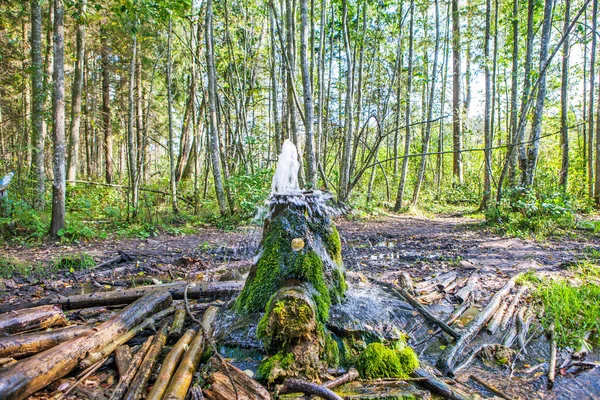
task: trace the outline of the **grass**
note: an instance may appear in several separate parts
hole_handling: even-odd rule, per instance
[[[92,267],[96,264],[92,256],[86,253],[75,253],[73,254],[63,255],[53,260],[52,264],[53,270],[68,270],[71,272],[79,271],[88,269]]]
[[[585,260],[579,262],[572,267],[573,277],[554,279],[555,280],[546,279],[539,283],[534,295],[541,310],[540,321],[546,330],[551,324],[555,326],[558,347],[570,347],[576,349],[583,345],[600,345],[600,284],[589,279],[600,277],[600,266]]]
[[[67,271],[72,272],[84,270],[91,268],[96,264],[92,256],[86,253],[75,253],[73,254],[63,255],[56,258],[50,263],[46,265],[40,262],[28,262],[19,260],[13,257],[0,256],[0,278],[10,279],[18,275],[27,278],[33,276],[40,278],[46,278],[60,271]]]
[[[9,279],[13,278],[15,275],[19,275],[27,277],[33,274],[44,274],[44,269],[43,265],[39,263],[35,263],[31,264],[11,257],[0,256],[0,278]]]

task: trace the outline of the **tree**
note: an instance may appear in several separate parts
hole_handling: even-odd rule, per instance
[[[67,180],[76,180],[77,174],[80,137],[80,129],[82,96],[84,65],[85,61],[84,57],[85,51],[85,28],[84,17],[86,10],[86,0],[78,0],[78,10],[76,32],[76,59],[74,75],[72,87],[71,106],[70,136],[68,162],[68,171]]]
[[[64,69],[64,8],[62,0],[54,0],[54,64],[53,79],[54,83],[53,90],[53,171],[52,212],[50,228],[50,235],[55,238],[58,237],[59,231],[65,227],[65,207],[66,187],[65,164],[65,96]]]
[[[481,205],[481,209],[486,209],[491,195],[491,174],[492,162],[491,157],[492,137],[491,122],[492,117],[491,78],[490,69],[489,65],[490,61],[490,48],[491,0],[486,0],[485,25],[484,48],[484,63],[485,85],[484,125],[484,140],[485,144],[484,157],[484,184],[483,195]]]
[[[565,0],[564,22],[563,33],[565,39],[563,43],[561,90],[561,109],[560,113],[561,147],[561,168],[559,178],[559,183],[565,192],[568,186],[569,152],[568,112],[568,88],[569,66],[569,32],[568,32],[570,20],[570,0]]]
[[[455,183],[462,185],[464,181],[463,172],[462,147],[461,124],[460,118],[461,108],[461,89],[460,85],[461,75],[461,67],[460,20],[458,0],[452,0],[452,16],[453,36],[452,34],[453,54],[453,153],[453,172],[455,179]]]
[[[102,80],[102,113],[104,136],[105,173],[105,180],[109,185],[113,180],[113,162],[112,158],[113,148],[113,142],[111,122],[110,93],[110,74],[109,70],[110,66],[108,40],[108,32],[104,26],[100,28],[101,54]]]
[[[172,18],[169,16],[168,29],[167,52],[167,64],[166,68],[167,88],[168,116],[168,128],[169,134],[168,145],[170,172],[170,184],[172,205],[173,213],[178,215],[177,184],[175,169],[174,136],[173,107],[172,75],[172,37],[173,33],[172,24]]]
[[[138,199],[138,186],[136,183],[138,180],[137,161],[137,147],[136,133],[134,132],[135,114],[135,82],[136,70],[137,48],[137,37],[136,28],[134,25],[132,37],[132,47],[129,76],[128,105],[127,144],[128,142],[128,161],[129,179],[131,190],[131,199],[132,213],[134,218],[137,217]]]
[[[212,168],[216,195],[219,208],[221,215],[228,215],[228,211],[221,170],[217,114],[216,81],[216,74],[214,62],[214,44],[212,20],[213,19],[212,0],[207,0],[206,8],[205,29],[205,37],[208,83],[208,101],[210,140],[210,156],[212,163]]]
[[[309,70],[307,43],[308,37],[308,0],[301,0],[301,32],[300,58],[304,99],[304,120],[306,140],[305,145],[306,175],[306,183],[308,188],[314,188],[316,185],[316,164],[314,146],[314,133],[313,128],[314,110],[312,84],[311,78]]]
[[[31,0],[31,58],[32,60],[31,73],[32,100],[31,131],[34,143],[33,155],[33,159],[36,178],[36,200],[34,204],[37,209],[44,209],[45,178],[44,163],[44,120],[43,111],[45,99],[45,94],[43,78],[42,47],[41,41],[42,25],[42,14],[40,0]]]
[[[353,137],[353,117],[352,112],[353,108],[354,92],[353,88],[354,72],[353,59],[348,28],[348,7],[347,0],[342,0],[342,21],[343,39],[347,66],[346,73],[346,92],[344,113],[345,117],[345,131],[343,139],[343,147],[340,165],[340,176],[338,188],[338,199],[341,201],[347,201],[349,194],[348,190],[350,178],[350,171]]]

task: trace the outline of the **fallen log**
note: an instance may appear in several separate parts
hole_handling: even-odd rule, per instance
[[[452,271],[454,272],[451,274],[439,283],[436,286],[438,290],[443,291],[457,280],[458,276],[456,272]]]
[[[527,354],[525,347],[526,345],[526,337],[529,326],[528,320],[526,320],[525,315],[527,311],[527,307],[523,307],[516,316],[517,335],[516,339],[519,346],[519,350],[525,354]]]
[[[465,328],[462,334],[454,344],[450,345],[445,349],[437,363],[438,368],[445,374],[450,374],[456,361],[456,359],[475,337],[493,314],[495,313],[504,297],[508,294],[515,285],[515,281],[519,275],[519,273],[510,279],[490,300],[488,304]]]
[[[433,393],[443,397],[443,398],[453,400],[466,400],[469,398],[450,386],[440,379],[436,377],[422,368],[418,368],[413,372],[412,377],[417,378],[424,378],[423,380],[419,380],[417,383]]]
[[[184,305],[179,305],[175,310],[175,315],[174,313],[173,321],[169,329],[168,340],[171,341],[178,339],[182,335],[182,331],[185,320],[186,314],[186,310]]]
[[[146,354],[135,376],[129,386],[129,388],[124,398],[126,400],[139,400],[145,392],[145,389],[157,359],[161,352],[166,342],[168,330],[168,325],[165,321],[157,333],[150,348]]]
[[[325,382],[323,386],[330,389],[333,389],[345,384],[354,381],[360,376],[358,372],[353,366],[348,372],[332,380]]]
[[[60,308],[50,305],[43,306],[16,311],[14,310],[0,315],[0,333],[19,333],[17,332],[33,329],[42,329],[57,326],[63,326],[67,325],[66,317]]]
[[[521,286],[513,298],[504,315],[502,319],[500,327],[502,331],[506,330],[509,324],[521,297],[525,292],[528,288],[525,286]]]
[[[161,400],[177,367],[179,362],[185,351],[196,334],[195,330],[191,329],[186,331],[165,358],[162,364],[154,385],[145,400]]]
[[[74,309],[101,306],[129,304],[140,298],[154,293],[169,292],[173,299],[183,299],[183,292],[188,282],[180,281],[179,282],[157,285],[150,285],[128,289],[103,292],[96,292],[80,295],[69,296],[49,297],[44,298],[30,302],[16,305],[11,305],[7,308],[14,310],[45,305],[59,305],[65,309]],[[188,298],[193,299],[205,297],[217,298],[224,297],[237,293],[242,289],[243,282],[237,281],[230,281],[228,282],[199,282],[191,284],[188,293]],[[0,307],[1,312],[4,307]]]
[[[165,392],[162,400],[184,400],[191,385],[192,380],[199,363],[204,347],[205,341],[204,336],[202,331],[199,331],[190,345],[183,357],[180,364],[172,378],[170,383]]]
[[[426,319],[435,324],[439,326],[443,331],[447,333],[451,336],[457,339],[462,336],[452,328],[432,314],[425,308],[411,295],[407,291],[392,283],[387,283],[382,281],[371,279],[374,282],[390,289],[392,293],[406,300],[409,304],[423,315]]]
[[[20,358],[38,353],[53,347],[61,343],[90,332],[90,327],[78,325],[73,325],[61,329],[48,331],[16,335],[0,338],[0,358],[5,357]]]
[[[132,351],[129,345],[120,345],[115,348],[114,354],[115,362],[119,376],[124,375],[128,369],[131,363],[132,357]]]
[[[489,334],[494,334],[498,329],[500,325],[505,312],[509,304],[508,301],[503,301],[500,305],[487,324],[487,328],[486,329]]]
[[[407,272],[403,271],[404,272],[401,272],[398,278],[398,282],[399,286],[406,290],[413,295],[414,291],[414,287],[413,282],[411,277]]]
[[[90,352],[96,351],[141,322],[147,317],[168,306],[172,301],[171,295],[166,291],[149,295],[137,301],[124,309],[117,315],[92,330],[89,334],[83,335],[20,361],[0,372],[0,399],[22,399],[32,394],[72,371],[83,358]]]
[[[297,379],[287,379],[283,384],[278,387],[278,394],[302,393],[317,396],[326,400],[342,400],[342,398],[330,389],[320,385],[314,383],[301,380]]]
[[[417,292],[428,292],[434,289],[436,285],[444,281],[449,278],[456,277],[456,271],[450,271],[445,273],[444,273],[433,278],[428,280],[419,282],[414,285]]]
[[[435,291],[428,294],[416,297],[417,301],[418,301],[423,304],[429,304],[434,303],[444,298],[445,297],[444,293]]]
[[[129,367],[125,373],[119,377],[119,381],[112,394],[110,398],[112,400],[121,400],[128,388],[142,362],[144,358],[148,352],[154,340],[154,336],[149,336],[146,340],[141,347],[135,354],[133,357]]]
[[[493,348],[500,345],[493,343],[485,343],[478,346],[471,350],[462,362],[458,365],[453,368],[452,375],[454,376],[458,375],[470,365],[481,352],[489,348]]]
[[[230,400],[234,399],[243,400],[267,400],[271,399],[269,392],[259,383],[242,371],[228,362],[225,367],[218,359],[213,358],[210,363],[217,368],[217,371],[211,374],[208,379],[209,386],[202,390],[204,397],[208,400]],[[236,387],[232,386],[231,379]]]
[[[479,276],[475,271],[468,279],[466,283],[462,288],[458,290],[454,297],[458,298],[462,302],[466,301],[471,297],[473,292],[477,286],[479,280]]]

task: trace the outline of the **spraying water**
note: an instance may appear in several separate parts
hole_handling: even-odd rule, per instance
[[[273,177],[271,195],[280,194],[285,195],[298,194],[301,192],[299,187],[298,178],[298,173],[300,166],[298,159],[298,152],[295,145],[288,139],[286,139],[283,144],[281,153],[279,157],[275,173]]]

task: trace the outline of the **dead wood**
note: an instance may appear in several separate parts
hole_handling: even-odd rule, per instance
[[[412,376],[416,378],[424,378],[424,380],[418,381],[419,384],[431,392],[440,396],[446,399],[455,400],[467,400],[468,397],[456,390],[440,379],[436,377],[422,368],[419,368],[413,372]]]
[[[147,296],[125,308],[117,315],[92,330],[90,334],[84,335],[63,343],[57,346],[20,361],[0,372],[0,399],[22,399],[64,376],[74,369],[81,360],[90,352],[96,351],[140,323],[145,318],[168,306],[173,300],[167,291]]]
[[[515,314],[511,319],[510,327],[509,328],[505,333],[502,339],[502,345],[506,347],[511,347],[517,335],[516,316]]]
[[[65,315],[59,307],[48,305],[16,311],[14,310],[0,315],[0,333],[16,333],[22,331],[41,328],[42,329],[57,326],[63,326],[67,325],[67,321]]]
[[[512,400],[513,398],[494,386],[486,382],[482,379],[476,376],[472,375],[470,377],[471,381],[472,380],[483,386],[487,389],[500,397],[508,400]]]
[[[342,398],[330,389],[320,385],[314,383],[301,380],[297,379],[287,379],[282,385],[278,386],[278,394],[302,393],[306,394],[313,395],[320,397],[326,400],[342,400]]]
[[[204,347],[205,339],[202,331],[199,331],[185,353],[178,368],[173,376],[169,385],[167,388],[163,397],[164,400],[184,400],[191,385],[194,374],[198,366]]]
[[[196,334],[195,330],[191,329],[186,331],[165,358],[162,364],[154,385],[146,398],[148,400],[161,400],[174,373],[183,354]]]
[[[157,285],[150,285],[128,289],[105,292],[96,292],[80,295],[52,297],[46,297],[42,299],[20,304],[9,306],[9,309],[17,310],[44,305],[59,305],[66,309],[74,309],[101,306],[129,304],[141,298],[150,294],[164,292],[168,291],[174,299],[183,299],[183,292],[188,282],[179,282]],[[206,297],[213,298],[220,298],[229,296],[238,293],[242,288],[244,282],[236,281],[231,281],[227,282],[198,282],[191,285],[188,292],[188,298],[193,299]],[[1,312],[4,307],[0,307]]]
[[[520,352],[527,354],[525,347],[526,345],[526,338],[527,332],[529,328],[529,323],[528,318],[526,321],[525,315],[527,311],[527,307],[522,307],[519,311],[516,318],[517,336],[517,342],[519,346]]]
[[[269,393],[264,387],[241,370],[229,363],[225,365],[218,359],[214,358],[211,361],[211,365],[218,369],[217,371],[211,374],[208,379],[209,387],[203,389],[204,397],[208,400],[229,400],[236,399],[236,391],[238,400],[269,400],[271,397]],[[232,386],[231,379],[236,387]]]
[[[550,359],[549,363],[548,376],[549,386],[551,389],[554,384],[556,373],[557,351],[557,345],[555,331],[555,327],[553,323],[548,329],[550,344]]]
[[[176,308],[172,323],[169,329],[168,337],[169,341],[175,340],[181,337],[183,326],[185,322],[186,312],[185,306],[182,304]]]
[[[10,336],[0,338],[0,357],[5,357],[20,358],[38,353],[53,347],[61,343],[90,332],[90,327],[78,325],[73,325],[61,329]]]
[[[508,300],[502,302],[487,324],[487,328],[486,329],[488,333],[493,334],[497,331],[501,323],[501,321],[509,304]]]
[[[330,389],[333,389],[345,384],[351,382],[355,380],[359,377],[359,373],[356,369],[352,367],[348,372],[332,380],[325,382],[323,386]]]
[[[438,290],[443,291],[457,280],[458,276],[456,272],[454,272],[451,274],[439,283],[436,286]]]
[[[166,342],[168,329],[168,325],[165,321],[157,333],[150,348],[146,354],[132,381],[124,398],[126,400],[138,400],[142,397],[157,359],[161,352]]]
[[[504,315],[502,319],[500,327],[502,331],[506,330],[509,324],[521,297],[525,292],[528,288],[525,286],[521,286],[513,298]]]
[[[132,357],[132,351],[129,345],[120,345],[115,348],[114,354],[115,362],[119,376],[125,374],[131,363]]]
[[[454,367],[451,373],[452,377],[458,375],[470,365],[480,353],[489,348],[494,348],[500,345],[493,343],[485,343],[481,344],[470,351],[463,361],[458,365]]]
[[[133,357],[129,367],[125,373],[119,377],[119,381],[111,396],[111,400],[118,400],[122,399],[130,384],[134,378],[136,373],[142,362],[144,358],[148,352],[154,340],[154,336],[149,336],[146,340],[141,347],[135,354]]]
[[[399,286],[408,291],[409,293],[414,294],[414,285],[411,276],[406,271],[402,271],[404,272],[401,272],[398,278],[398,282]]]
[[[429,304],[434,303],[444,298],[445,297],[444,293],[435,291],[428,294],[416,297],[416,298],[420,303],[425,304]]]
[[[73,391],[80,383],[86,379],[106,363],[107,359],[103,359],[105,360],[101,360],[82,374],[78,379],[78,380],[71,385],[58,399],[59,400],[63,398]]]
[[[374,282],[390,289],[392,293],[404,299],[414,308],[418,311],[428,320],[433,323],[437,325],[445,332],[456,339],[460,338],[460,334],[432,314],[411,295],[407,291],[392,283],[389,283],[373,279],[370,279]]]
[[[449,374],[452,370],[457,358],[468,345],[476,336],[485,324],[498,308],[502,300],[511,290],[515,286],[515,281],[519,274],[517,274],[510,279],[490,300],[488,304],[465,328],[462,335],[454,344],[450,345],[445,349],[437,363],[438,368],[444,373]]]
[[[461,302],[465,302],[472,296],[473,292],[477,286],[479,281],[479,275],[475,272],[471,274],[464,286],[456,292],[455,297],[459,299]]]

